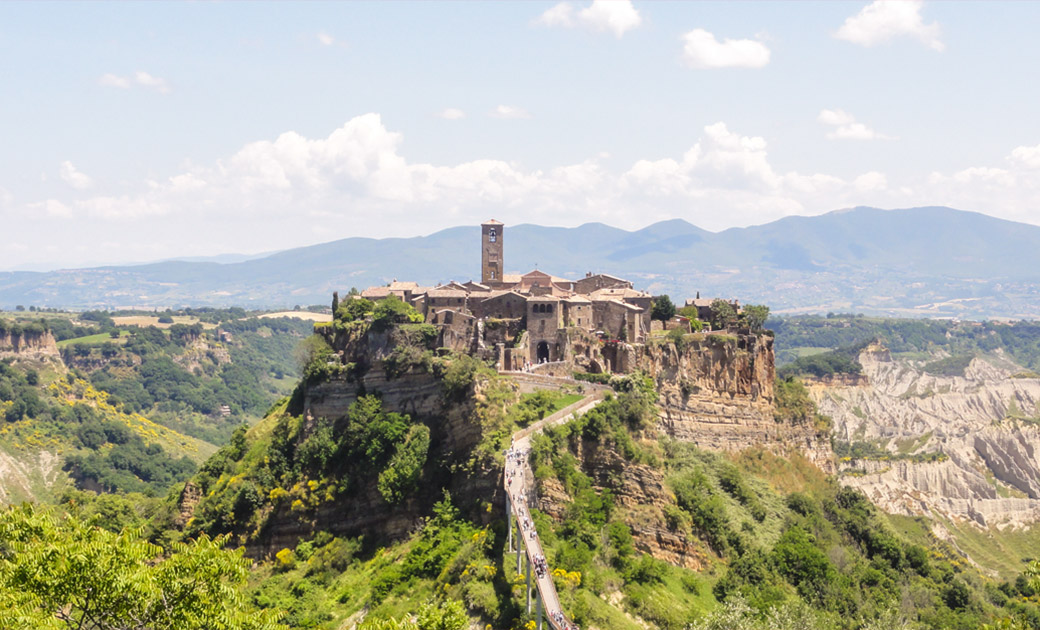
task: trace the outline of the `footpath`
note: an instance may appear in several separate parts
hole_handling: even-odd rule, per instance
[[[559,630],[578,630],[577,626],[567,619],[562,610],[550,568],[547,563],[535,525],[529,514],[529,504],[533,498],[534,478],[529,459],[531,437],[549,427],[565,423],[584,414],[599,404],[611,388],[591,385],[592,392],[577,402],[513,434],[511,447],[506,453],[504,484],[507,500],[507,519],[509,538],[506,549],[508,553],[512,551],[512,542],[516,539],[517,572],[521,572],[521,561],[526,556],[527,594],[527,611],[531,613],[532,577],[537,591],[538,629],[542,628],[543,613],[552,629]],[[554,389],[560,386],[580,382],[543,376],[538,378],[546,387]],[[530,377],[525,373],[503,372],[511,376]],[[590,383],[580,383],[589,389]],[[525,552],[521,556],[521,546]]]

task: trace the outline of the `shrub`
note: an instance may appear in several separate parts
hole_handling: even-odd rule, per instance
[[[379,475],[377,487],[382,497],[389,503],[394,504],[398,503],[406,496],[416,489],[422,468],[426,461],[430,443],[430,435],[429,428],[424,425],[413,425],[408,431],[403,442],[399,444],[387,468]]]
[[[374,309],[374,303],[370,300],[358,297],[354,297],[349,299],[335,310],[335,319],[347,323],[358,321],[363,321]]]
[[[816,547],[814,538],[797,525],[787,529],[773,548],[772,557],[778,572],[799,589],[803,596],[810,598],[819,592],[819,588],[833,578],[834,568],[823,552]]]
[[[376,302],[372,310],[373,326],[376,330],[385,330],[394,325],[405,323],[423,323],[423,316],[412,307],[395,296],[391,295]]]
[[[293,551],[287,548],[284,548],[275,554],[276,564],[277,567],[282,570],[288,570],[295,566],[295,556]]]

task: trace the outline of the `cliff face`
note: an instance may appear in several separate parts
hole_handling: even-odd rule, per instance
[[[327,379],[303,386],[300,408],[293,411],[304,416],[298,444],[313,432],[320,418],[331,422],[336,432],[344,430],[351,405],[364,395],[378,395],[385,411],[409,415],[412,422],[426,425],[430,431],[430,448],[419,484],[420,488],[447,488],[456,504],[472,510],[472,517],[489,519],[496,515],[475,508],[500,498],[499,470],[485,470],[468,461],[484,434],[476,409],[487,381],[477,380],[462,401],[447,402],[442,379],[423,362],[422,353],[407,355],[417,347],[409,345],[399,329],[388,332],[370,331],[360,328],[339,331],[327,337],[343,369]],[[337,536],[367,535],[374,540],[401,540],[416,530],[435,502],[442,498],[440,491],[420,491],[391,506],[377,491],[377,471],[362,471],[345,481],[352,489],[320,503],[316,508],[299,511],[284,503],[266,516],[263,532],[246,546],[251,555],[269,555],[323,530]]]
[[[59,358],[60,354],[53,336],[50,331],[37,332],[29,331],[16,332],[0,329],[0,357],[9,356],[16,356],[40,359],[45,358]]]
[[[774,416],[774,357],[771,337],[758,335],[730,336],[699,335],[679,348],[674,343],[619,347],[618,364],[629,370],[641,369],[654,378],[658,394],[658,432],[708,450],[738,451],[751,447],[763,447],[781,455],[796,449],[825,472],[834,472],[834,460],[828,436],[818,436],[812,426],[777,421]],[[621,508],[637,548],[671,564],[701,571],[714,555],[699,539],[670,526],[665,516],[667,507],[675,505],[675,498],[665,483],[665,472],[660,468],[627,461],[615,450],[590,441],[578,441],[575,445],[579,465],[597,488],[609,488]],[[559,481],[551,478],[539,483],[538,507],[558,521],[563,519],[572,500]]]
[[[970,519],[982,525],[1021,525],[1040,518],[1040,405],[1040,379],[1015,377],[1028,373],[1001,355],[973,359],[961,376],[938,376],[924,372],[920,363],[893,359],[886,349],[877,345],[864,349],[859,358],[864,370],[863,378],[848,382],[808,383],[810,393],[822,412],[832,417],[837,440],[869,443],[880,451],[868,458],[843,460],[843,483],[862,489],[876,503],[888,512],[913,515],[937,512],[955,519]]]
[[[698,539],[690,537],[669,527],[663,515],[664,507],[674,504],[674,498],[666,487],[662,471],[649,466],[628,463],[617,451],[579,442],[579,456],[583,469],[598,487],[610,487],[617,503],[624,508],[625,520],[631,530],[635,547],[667,563],[693,570],[701,570],[707,563],[707,558],[710,553]],[[572,500],[558,480],[551,478],[539,483],[538,508],[558,521],[563,520],[567,509]]]
[[[352,403],[363,394],[378,394],[386,411],[408,414],[414,422],[425,424],[430,430],[431,446],[419,487],[448,489],[457,505],[471,508],[500,498],[499,470],[473,470],[464,463],[482,436],[482,427],[473,406],[481,396],[479,383],[467,401],[450,406],[445,404],[441,380],[433,374],[416,369],[390,377],[381,362],[376,363],[358,377],[339,376],[327,381],[306,387],[303,406],[304,424],[301,440],[312,431],[318,418],[326,418],[341,428]],[[434,503],[442,498],[440,491],[420,492],[395,505],[388,504],[377,491],[375,470],[350,479],[351,492],[323,503],[314,510],[298,513],[285,504],[269,516],[262,536],[247,547],[250,555],[269,555],[311,536],[316,531],[325,531],[338,536],[366,535],[378,540],[400,540],[418,529]],[[473,511],[472,517],[490,519],[494,514]]]
[[[826,436],[817,436],[812,426],[775,421],[773,396],[775,369],[772,338],[764,335],[699,335],[680,349],[673,344],[632,346],[625,359],[632,366],[645,371],[654,377],[658,387],[659,427],[665,434],[710,450],[738,451],[754,446],[763,446],[779,454],[791,448],[797,449],[825,472],[833,472],[833,454]]]
[[[774,362],[771,337],[758,335],[731,336],[699,335],[682,344],[619,345],[613,358],[616,366],[627,371],[642,370],[654,378],[658,392],[658,431],[675,438],[712,450],[738,450],[760,445],[781,454],[796,448],[826,470],[832,468],[832,455],[826,442],[819,440],[810,427],[775,421],[773,400]],[[443,468],[424,470],[422,484],[427,487],[447,487],[459,506],[501,502],[499,469],[473,470],[462,464],[486,432],[477,412],[487,382],[477,381],[466,400],[447,401],[439,371],[428,368],[416,355],[402,368],[402,331],[366,331],[361,327],[331,332],[326,336],[342,369],[329,379],[304,387],[298,411],[304,418],[304,436],[320,417],[341,423],[360,395],[378,393],[386,410],[408,414],[431,429],[430,462],[438,462]],[[702,543],[673,530],[664,519],[664,508],[675,503],[664,482],[664,472],[650,466],[632,464],[610,449],[583,444],[579,460],[596,485],[612,488],[620,504],[626,507],[637,547],[673,564],[700,569],[708,552]],[[357,479],[354,493],[326,503],[304,517],[284,507],[267,519],[261,542],[250,549],[252,553],[272,553],[321,528],[339,536],[376,532],[391,539],[408,535],[439,496],[424,491],[396,506],[389,506],[377,493],[374,480]],[[541,508],[561,519],[569,501],[562,489],[549,480],[539,491]],[[533,375],[508,380],[515,394],[530,389]]]

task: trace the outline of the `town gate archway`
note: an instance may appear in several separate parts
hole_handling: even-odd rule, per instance
[[[542,341],[537,344],[536,352],[536,356],[538,363],[548,362],[550,358],[550,354],[549,345],[547,341]]]

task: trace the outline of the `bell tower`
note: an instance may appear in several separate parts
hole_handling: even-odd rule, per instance
[[[504,251],[503,246],[504,224],[495,220],[491,219],[481,225],[481,264],[482,268],[481,283],[487,285],[491,285],[502,282],[504,270]]]

